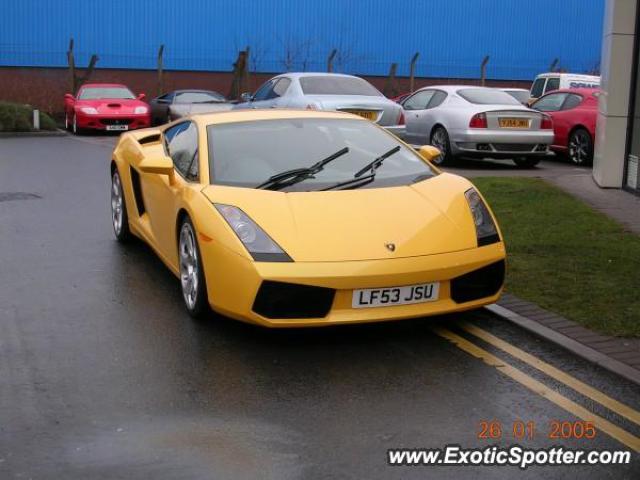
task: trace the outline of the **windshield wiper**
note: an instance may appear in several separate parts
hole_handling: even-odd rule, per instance
[[[381,166],[385,159],[393,155],[399,151],[401,147],[398,145],[378,157],[364,167],[356,173],[355,173],[354,177],[356,178],[360,177],[368,171],[372,171],[370,172],[375,175],[375,171]]]
[[[320,191],[324,191],[336,189],[346,190],[347,189],[353,189],[358,188],[372,182],[375,178],[375,173],[365,176],[357,178],[353,178],[342,182],[336,183],[327,187],[317,190]],[[350,187],[348,188],[340,188],[342,187]]]
[[[272,189],[277,190],[303,181],[314,176],[317,173],[324,169],[325,165],[349,152],[349,147],[344,147],[344,148],[306,168],[298,168],[285,171],[272,176],[264,182],[255,187],[258,189]]]

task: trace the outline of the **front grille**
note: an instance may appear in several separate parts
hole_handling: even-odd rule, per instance
[[[274,319],[315,318],[323,318],[328,314],[331,308],[335,294],[335,289],[270,281],[263,281],[256,296],[253,306],[253,311],[264,317]]]
[[[496,151],[503,152],[530,152],[534,149],[535,145],[527,144],[514,144],[496,143],[492,143],[493,146]]]
[[[102,118],[104,119],[100,119],[100,122],[105,125],[129,125],[132,121],[132,119],[124,118]]]
[[[463,303],[495,295],[500,289],[504,282],[505,272],[505,262],[503,260],[473,271],[451,280],[451,298],[457,303]]]

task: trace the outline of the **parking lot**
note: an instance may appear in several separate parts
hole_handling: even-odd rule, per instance
[[[35,138],[6,138],[0,142],[0,247],[4,252],[0,275],[0,314],[3,318],[0,358],[0,478],[78,479],[95,478],[182,478],[186,479],[245,478],[465,478],[513,478],[518,467],[388,467],[388,448],[441,448],[450,443],[470,447],[518,444],[538,448],[556,445],[573,449],[637,450],[640,426],[628,418],[639,418],[640,394],[637,387],[507,323],[485,311],[395,323],[289,331],[261,329],[212,315],[203,321],[193,321],[184,311],[178,282],[148,247],[138,241],[124,247],[114,241],[109,208],[109,160],[115,136]],[[519,472],[522,478],[638,478],[636,452],[630,464],[568,467],[540,466]],[[545,161],[537,168],[522,172],[509,164],[464,162],[450,170],[465,175],[580,175],[583,171],[558,161]],[[579,421],[584,412],[597,417],[595,439],[549,439],[552,421]],[[553,378],[503,350],[487,333],[548,363],[574,379]],[[577,380],[630,407],[631,415],[615,402],[600,402],[597,395],[576,392]],[[535,422],[534,438],[514,439],[512,425],[515,421]],[[483,421],[502,424],[500,438],[477,438]],[[510,375],[512,366],[523,375]]]

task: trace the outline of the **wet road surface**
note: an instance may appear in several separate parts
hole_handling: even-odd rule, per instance
[[[537,448],[559,445],[570,448],[631,450],[640,435],[640,425],[633,420],[640,409],[639,388],[484,312],[394,323],[291,331],[268,331],[215,316],[196,323],[183,310],[178,282],[146,246],[139,242],[123,247],[112,238],[109,205],[109,160],[114,136],[0,140],[0,478],[67,479],[153,479],[480,478],[587,478],[640,479],[640,464],[635,452],[630,465],[553,467],[534,466],[522,472],[515,467],[389,467],[386,462],[388,448],[438,448],[452,443],[466,447],[519,444]],[[490,337],[478,338],[478,332],[487,332],[607,395],[613,404],[575,390],[577,383],[552,377],[502,349]],[[579,421],[573,404],[598,417],[598,432],[594,440],[547,439],[552,420]],[[519,420],[535,422],[537,432],[534,439],[513,440],[512,423]],[[481,422],[494,420],[504,426],[501,439],[477,439]],[[497,363],[477,358],[479,350],[500,359]],[[544,162],[543,169],[572,167]],[[524,377],[509,376],[509,368],[516,368]],[[631,412],[618,408],[616,400],[631,408]]]

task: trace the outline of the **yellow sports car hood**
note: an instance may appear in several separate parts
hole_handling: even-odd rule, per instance
[[[297,262],[349,261],[396,258],[429,255],[469,249],[477,246],[475,229],[464,193],[471,185],[467,180],[453,175],[441,174],[432,178],[409,186],[318,192],[283,192],[211,185],[202,190],[211,202],[232,205],[241,209],[250,217]]]

